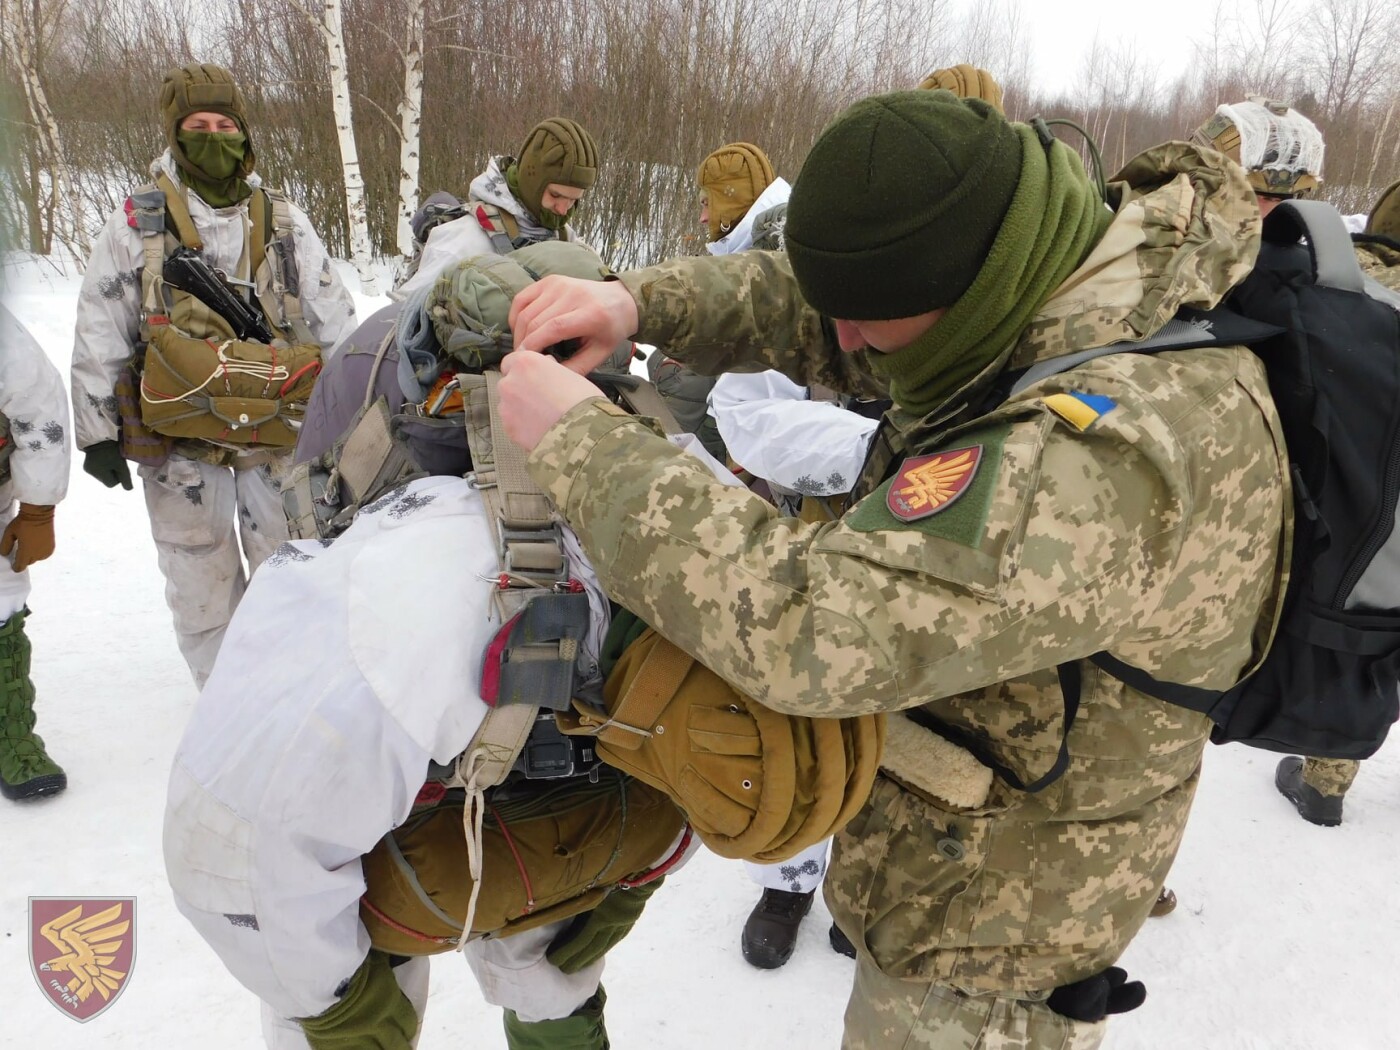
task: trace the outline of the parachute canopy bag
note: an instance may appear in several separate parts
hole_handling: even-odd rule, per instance
[[[1400,485],[1400,296],[1363,275],[1339,212],[1321,201],[1297,200],[1278,204],[1265,219],[1260,254],[1254,270],[1226,301],[1231,312],[1283,330],[1251,345],[1264,364],[1285,436],[1293,485],[1294,532],[1286,589],[1270,649],[1253,672],[1225,693],[1159,681],[1103,652],[1093,662],[1137,689],[1212,717],[1214,743],[1240,742],[1273,751],[1336,759],[1365,759],[1379,748],[1400,711],[1400,539],[1395,518]]]

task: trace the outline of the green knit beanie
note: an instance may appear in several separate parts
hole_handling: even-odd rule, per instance
[[[909,317],[952,305],[969,287],[981,268],[1013,199],[1020,175],[1023,152],[1016,131],[992,106],[979,99],[960,99],[948,91],[915,90],[870,97],[850,107],[825,129],[806,158],[790,197],[786,223],[786,247],[795,278],[805,299],[822,314],[844,320],[881,320]]]

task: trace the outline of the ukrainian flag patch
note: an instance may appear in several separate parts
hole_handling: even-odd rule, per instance
[[[1102,416],[1116,407],[1116,401],[1107,396],[1074,392],[1076,393],[1059,393],[1048,395],[1041,399],[1043,404],[1061,418],[1081,432],[1087,430]]]

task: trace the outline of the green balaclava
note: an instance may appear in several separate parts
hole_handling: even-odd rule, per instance
[[[531,129],[515,161],[506,172],[507,182],[512,192],[539,223],[550,230],[561,230],[573,213],[561,216],[541,206],[544,192],[548,184],[560,184],[583,190],[590,190],[596,182],[599,162],[597,146],[589,132],[570,118],[554,117],[541,122]]]
[[[230,73],[221,67],[210,64],[191,64],[171,71],[165,77],[160,94],[159,107],[161,126],[183,180],[205,201],[215,207],[226,207],[245,199],[252,193],[246,178],[254,169],[255,155],[250,141],[244,99]],[[180,130],[180,122],[197,112],[214,112],[228,116],[238,124],[239,132],[226,134]]]
[[[1111,218],[1073,150],[1054,139],[1042,140],[1028,125],[1012,124],[982,99],[961,99],[945,90],[916,90],[871,97],[853,105],[822,132],[798,176],[788,206],[784,240],[794,275],[805,299],[822,314],[843,320],[886,320],[912,317],[944,308],[948,311],[915,343],[894,353],[868,355],[872,370],[890,379],[894,402],[909,412],[927,413],[1007,350],[1044,302],[1098,242]]]

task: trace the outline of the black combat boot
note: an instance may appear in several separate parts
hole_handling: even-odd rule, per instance
[[[46,754],[42,739],[33,732],[35,690],[30,677],[30,644],[24,631],[24,621],[27,613],[24,609],[0,624],[0,793],[10,800],[27,800],[60,793],[67,787],[66,773]]]
[[[800,924],[811,907],[815,891],[800,893],[774,889],[765,889],[759,901],[751,913],[744,927],[741,942],[743,957],[753,966],[764,969],[775,969],[784,965],[793,953]]]
[[[837,925],[833,921],[829,930],[829,942],[833,950],[837,953],[852,959],[856,958],[857,953],[855,947]]]
[[[1297,756],[1289,756],[1282,759],[1277,766],[1275,781],[1277,789],[1291,802],[1304,819],[1319,826],[1334,827],[1342,824],[1343,796],[1326,796],[1303,781],[1304,760]]]

